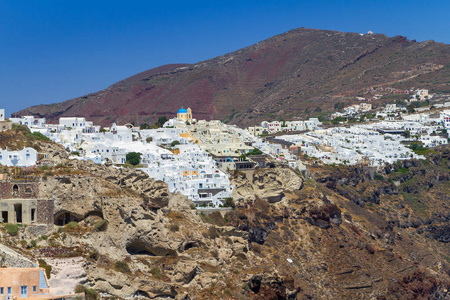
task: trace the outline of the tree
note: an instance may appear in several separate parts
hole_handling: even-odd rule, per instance
[[[256,155],[260,155],[264,153],[260,150],[256,148],[254,148],[248,152],[247,155],[247,156]]]
[[[411,104],[406,107],[406,108],[409,114],[410,113],[414,113],[415,109],[415,106],[412,104]]]
[[[171,146],[173,147],[177,145],[182,144],[177,140],[175,140],[171,142]]]
[[[158,127],[159,128],[163,126],[168,120],[166,116],[161,116],[158,118],[158,122],[157,120],[156,124]]]
[[[140,129],[150,129],[151,128],[149,124],[145,123],[141,124],[140,125]]]
[[[342,110],[342,108],[343,110],[346,104],[341,102],[339,102],[334,104],[334,109],[338,111]]]
[[[405,138],[410,138],[411,136],[410,131],[409,130],[405,130],[404,133]]]
[[[340,116],[335,118],[330,122],[335,125],[340,124],[340,122],[346,122],[347,120],[347,118]]]
[[[127,161],[132,165],[138,165],[140,162],[141,157],[141,153],[135,152],[131,152],[126,154],[126,161]]]

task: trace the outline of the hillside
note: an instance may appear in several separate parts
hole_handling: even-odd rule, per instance
[[[450,216],[449,195],[449,146],[437,148],[426,154],[427,160],[402,161],[377,170],[365,166],[321,165],[305,160],[311,176],[305,176],[277,162],[268,163],[268,167],[244,173],[235,171],[231,179],[236,188],[233,197],[236,207],[232,210],[208,214],[193,209],[186,197],[168,192],[167,184],[155,181],[139,170],[127,168],[119,169],[112,166],[67,159],[67,154],[63,148],[49,141],[38,141],[19,128],[0,135],[0,140],[9,147],[15,146],[18,139],[49,154],[50,166],[21,169],[3,167],[3,172],[16,179],[34,177],[39,183],[39,197],[43,199],[55,198],[55,224],[69,216],[71,221],[63,226],[21,226],[15,236],[0,224],[0,252],[6,245],[30,260],[41,259],[57,268],[63,261],[76,256],[77,273],[84,276],[73,278],[95,290],[123,298],[136,296],[155,299],[448,299],[450,286],[449,225]],[[53,270],[51,277],[57,281],[66,276]]]
[[[43,116],[51,120],[66,116],[84,116],[98,124],[109,125],[113,122],[123,123],[128,122],[142,123],[156,121],[159,116],[174,116],[180,107],[191,107],[196,119],[218,119],[243,125],[254,124],[262,120],[316,116],[332,111],[338,102],[352,103],[356,96],[371,97],[366,91],[373,87],[393,87],[401,89],[426,88],[433,92],[450,92],[450,45],[430,41],[420,42],[412,41],[403,36],[389,37],[382,34],[366,34],[350,33],[300,28],[273,37],[243,49],[199,63],[168,65],[146,71],[119,82],[101,91],[52,105],[38,105],[19,111],[16,115],[30,115]]]

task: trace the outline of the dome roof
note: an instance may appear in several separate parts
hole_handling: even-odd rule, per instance
[[[187,113],[187,110],[183,108],[181,108],[178,112],[178,114],[183,113]]]

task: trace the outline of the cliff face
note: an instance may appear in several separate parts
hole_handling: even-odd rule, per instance
[[[361,166],[308,166],[311,176],[307,178],[281,164],[269,163],[267,168],[245,174],[237,172],[230,178],[236,187],[233,210],[208,214],[192,209],[185,196],[169,194],[166,184],[152,180],[140,171],[67,160],[62,153],[54,156],[58,163],[49,168],[28,169],[26,174],[40,177],[40,197],[56,199],[56,222],[69,223],[63,226],[21,228],[17,236],[11,236],[0,229],[0,241],[33,260],[75,256],[82,259],[88,285],[99,291],[122,297],[137,296],[153,298],[186,299],[354,299],[370,298],[391,299],[444,299],[449,296],[450,280],[448,225],[450,215],[448,147],[443,147],[428,154],[427,161],[407,161],[376,170]],[[49,142],[46,148],[56,153],[56,148]]]
[[[191,107],[196,119],[217,119],[240,124],[254,124],[262,120],[281,118],[288,119],[299,116],[314,115],[332,111],[337,102],[352,102],[357,95],[363,95],[368,87],[393,87],[401,89],[427,88],[433,91],[449,91],[447,83],[450,79],[450,46],[430,41],[419,43],[400,36],[390,38],[382,34],[368,35],[301,28],[273,37],[246,48],[212,59],[191,65],[168,65],[146,71],[119,82],[99,92],[55,104],[30,107],[14,114],[44,116],[51,121],[67,116],[84,116],[98,124],[109,125],[113,122],[119,123],[134,122],[138,124],[157,121],[158,116],[175,116],[180,107]]]

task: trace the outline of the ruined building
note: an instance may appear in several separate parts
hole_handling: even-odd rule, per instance
[[[6,178],[2,178],[0,181],[0,222],[6,223],[30,225],[37,224],[53,224],[54,200],[42,199],[38,199],[39,191],[39,187],[38,180],[34,179],[24,180],[14,180]]]

